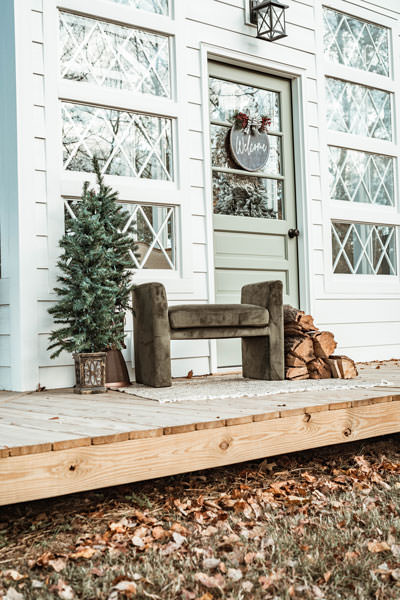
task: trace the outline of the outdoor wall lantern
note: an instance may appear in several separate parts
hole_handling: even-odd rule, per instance
[[[272,42],[287,36],[286,32],[285,11],[288,7],[277,0],[267,0],[259,2],[259,0],[250,0],[250,19],[253,24],[257,25],[257,38]]]

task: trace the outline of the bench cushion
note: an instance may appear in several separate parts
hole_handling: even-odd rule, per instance
[[[250,304],[221,304],[191,305],[187,305],[173,306],[168,308],[170,328],[174,329],[216,327],[264,327],[268,325],[269,321],[269,314],[267,309],[262,307]]]

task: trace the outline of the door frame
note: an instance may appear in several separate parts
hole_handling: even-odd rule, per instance
[[[298,226],[302,234],[298,240],[298,268],[300,305],[308,312],[312,311],[311,291],[309,229],[311,207],[307,201],[308,190],[307,175],[307,164],[305,138],[306,128],[304,102],[304,90],[306,74],[306,70],[296,65],[284,65],[275,61],[260,57],[252,56],[237,51],[225,49],[202,42],[200,50],[201,57],[202,107],[204,155],[204,176],[206,229],[209,302],[215,302],[213,221],[212,206],[211,160],[210,143],[208,65],[210,60],[227,64],[291,80],[292,94],[293,145],[296,150],[295,177],[296,213]],[[215,340],[210,340],[210,369],[212,373],[224,370],[217,367],[217,352]]]

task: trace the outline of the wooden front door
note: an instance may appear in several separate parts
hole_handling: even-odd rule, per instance
[[[244,284],[266,280],[280,279],[284,283],[285,302],[298,307],[298,276],[297,237],[289,237],[289,230],[296,230],[296,210],[290,81],[214,62],[209,62],[209,75],[210,123],[213,190],[213,214],[216,302],[221,303],[240,303],[240,289]],[[234,162],[229,147],[229,133],[235,117],[240,112],[256,116],[268,116],[272,121],[268,129],[270,146],[269,160],[260,172],[250,172],[242,169]],[[241,364],[240,340],[221,340],[217,342],[219,367],[235,367]]]

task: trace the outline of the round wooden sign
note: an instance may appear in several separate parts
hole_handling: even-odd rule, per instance
[[[268,160],[270,149],[269,139],[267,133],[258,131],[246,133],[241,127],[233,126],[230,133],[230,147],[233,159],[242,169],[253,172],[262,170]]]

